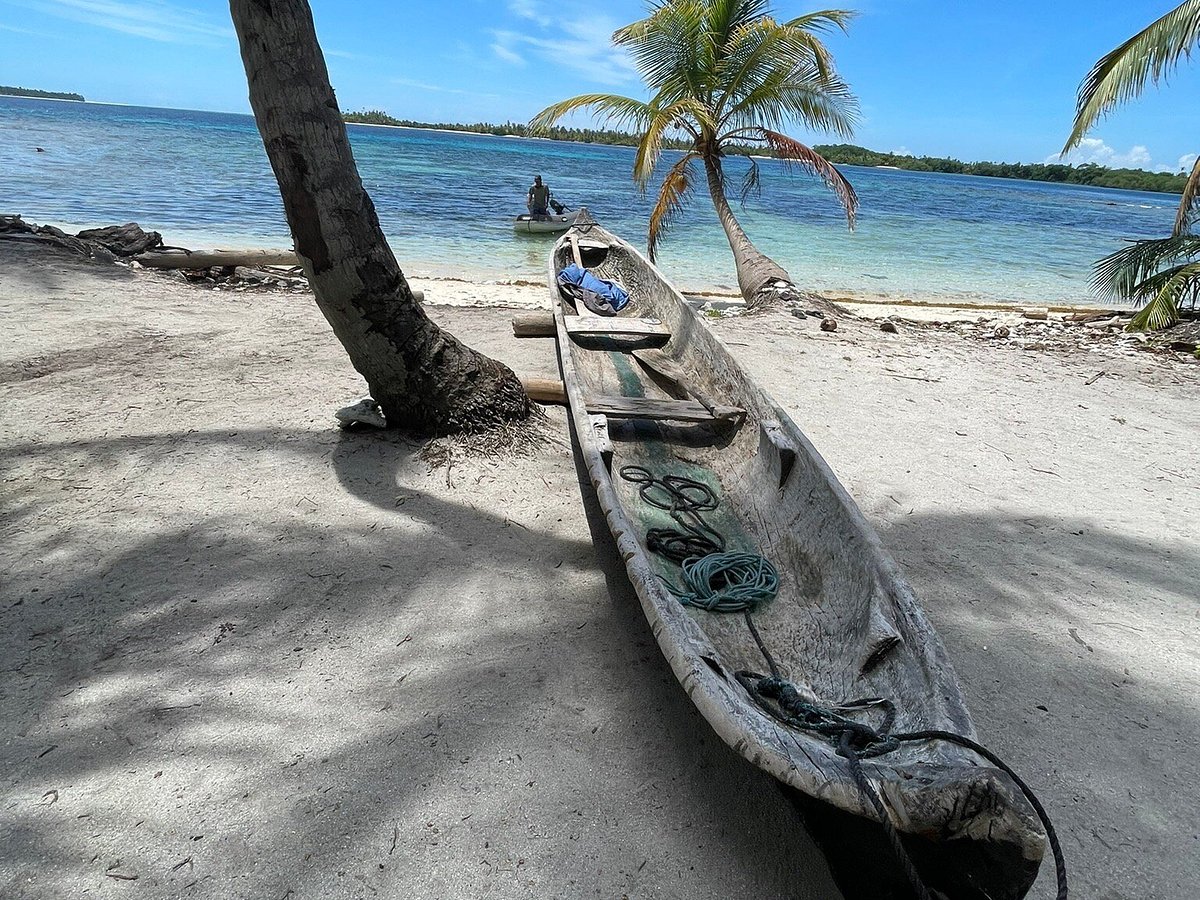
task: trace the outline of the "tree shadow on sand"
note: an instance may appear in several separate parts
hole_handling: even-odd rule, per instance
[[[518,524],[510,508],[487,510],[432,486],[412,446],[392,437],[264,430],[155,435],[10,448],[2,466],[15,472],[24,462],[66,470],[79,460],[156,486],[140,511],[67,507],[48,487],[11,498],[3,520],[15,557],[5,591],[3,712],[13,736],[2,751],[8,779],[0,818],[0,892],[7,897],[59,896],[124,882],[155,895],[223,896],[616,896],[653,891],[701,896],[830,897],[822,863],[773,785],[712,736],[668,671],[620,569],[599,578],[591,539],[582,522]],[[225,499],[254,480],[236,478],[195,498],[170,483],[169,472],[196,457],[252,461],[266,447],[287,467],[329,464],[337,481],[307,502],[242,507]],[[506,472],[517,481],[540,475],[538,461]],[[55,533],[44,528],[46,516],[78,514]],[[554,463],[557,476],[574,476],[567,458]],[[287,485],[275,467],[266,494]]]

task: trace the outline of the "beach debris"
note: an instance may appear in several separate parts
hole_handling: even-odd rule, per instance
[[[837,330],[838,324],[837,320],[831,316],[827,316],[822,319],[820,326],[820,330],[827,332],[833,332]]]
[[[117,256],[133,256],[163,246],[162,236],[157,232],[146,232],[135,223],[128,223],[124,225],[82,230],[75,235],[80,240],[97,244]]]
[[[1049,309],[1046,307],[1027,307],[1022,313],[1022,318],[1033,320],[1047,320],[1049,317]]]
[[[898,328],[895,322],[890,320],[884,320],[879,327],[882,332],[895,334],[898,333]]]
[[[385,429],[387,425],[384,415],[377,401],[370,397],[366,397],[354,404],[340,409],[334,414],[341,428],[348,430],[363,426],[381,429]]]
[[[1011,332],[1010,328],[1006,325],[998,325],[992,332],[992,337],[999,339],[1007,338],[1010,336]]]
[[[1103,370],[1100,371],[1085,381],[1085,386],[1090,386],[1106,374],[1108,374]]]

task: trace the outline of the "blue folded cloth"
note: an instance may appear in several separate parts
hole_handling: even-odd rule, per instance
[[[588,309],[600,315],[614,315],[626,306],[629,300],[627,292],[617,284],[597,277],[587,270],[575,264],[571,264],[559,272],[557,277],[559,285],[572,298],[583,302]]]

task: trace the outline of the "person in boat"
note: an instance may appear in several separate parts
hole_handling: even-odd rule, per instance
[[[536,175],[527,195],[527,205],[530,215],[534,217],[548,217],[550,205],[554,202],[549,187],[544,184],[540,175]]]

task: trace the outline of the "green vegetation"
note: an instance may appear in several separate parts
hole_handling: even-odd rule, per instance
[[[381,125],[422,129],[436,129],[502,136],[533,137],[525,123],[507,122],[502,124],[482,123],[427,123],[395,118],[381,111],[371,110],[359,112],[346,112],[342,114],[347,123]],[[547,139],[622,146],[638,146],[638,136],[621,131],[554,126],[536,135]],[[691,143],[680,140],[668,142],[673,149],[686,149]]]
[[[948,158],[918,157],[879,152],[848,144],[819,145],[812,148],[836,164],[866,166],[889,166],[912,171],[951,173],[1052,182],[1170,193],[1181,193],[1187,180],[1182,174],[1154,173],[1133,169],[1111,169],[1091,163],[1077,166],[1062,164],[1034,164],[979,162],[970,163]]]
[[[1129,327],[1140,330],[1167,327],[1180,319],[1180,308],[1187,303],[1194,312],[1200,307],[1200,235],[1195,232],[1200,218],[1200,158],[1180,190],[1182,195],[1172,233],[1168,238],[1137,241],[1096,263],[1092,283],[1097,291],[1119,301],[1135,300],[1143,305]],[[1091,128],[1114,107],[1141,94],[1147,85],[1164,79],[1200,45],[1200,0],[1187,0],[1097,61],[1080,86],[1073,129],[1063,152],[1078,146]]]
[[[83,102],[85,98],[81,95],[76,93],[51,92],[19,87],[4,86],[0,85],[0,95],[44,99],[53,99],[77,101]]]
[[[1094,164],[1070,165],[979,162],[973,163],[946,158],[906,156],[875,151],[849,144],[815,145],[813,150],[835,164],[869,166],[891,166],[912,171],[976,175],[1180,194],[1187,180],[1182,174],[1152,173],[1136,169],[1112,169]],[[380,110],[342,113],[347,123],[458,131],[499,136],[531,137],[528,127],[522,123],[426,123],[395,118]],[[554,126],[537,135],[548,139],[633,147],[638,145],[640,136],[617,130],[572,128]],[[728,154],[775,156],[771,148],[732,143],[725,148]],[[692,141],[664,138],[662,148],[687,152]]]

